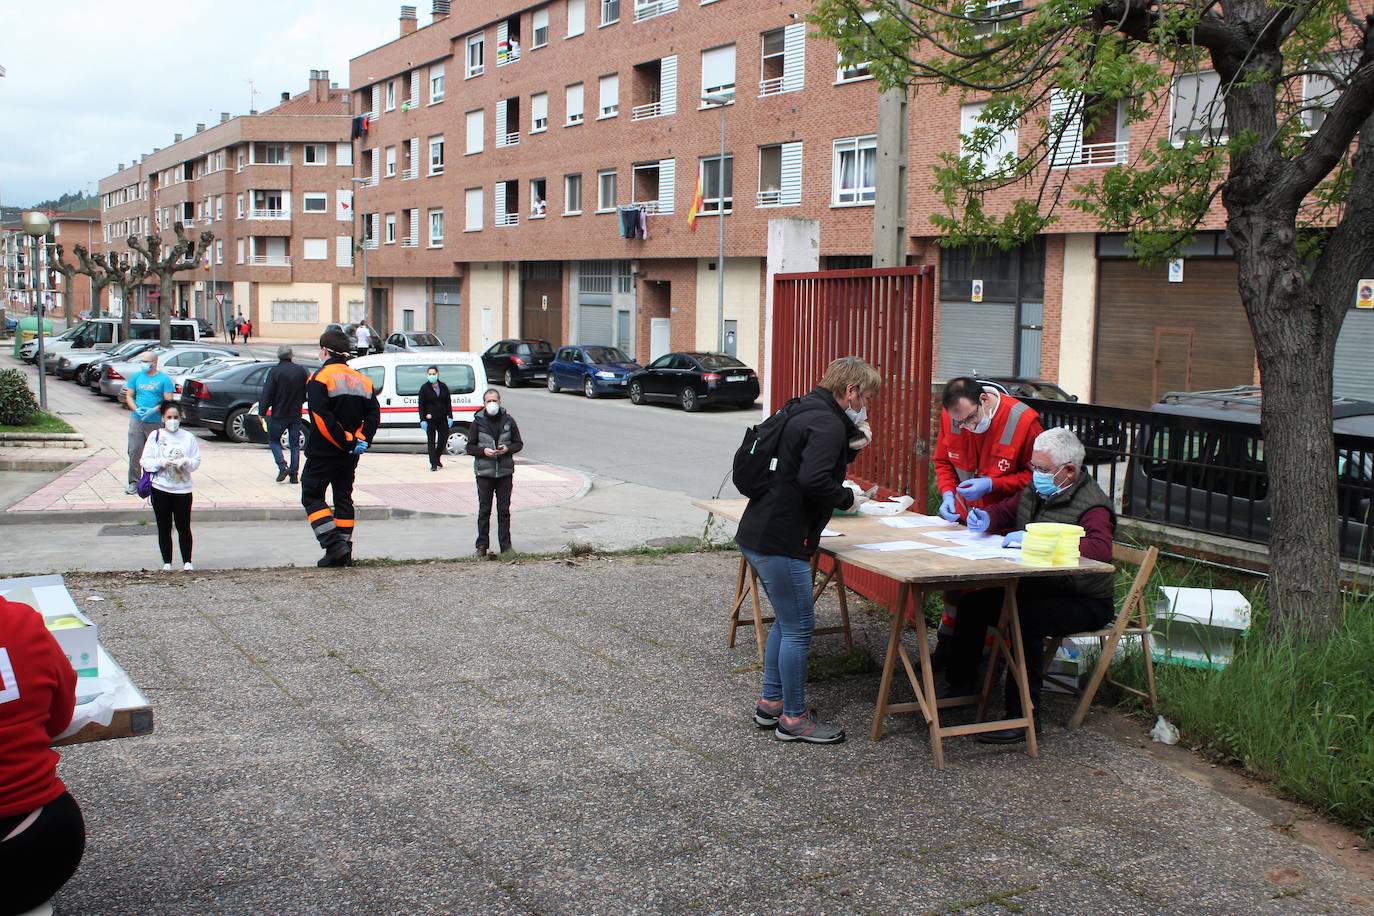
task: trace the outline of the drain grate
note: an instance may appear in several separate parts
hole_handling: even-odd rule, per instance
[[[98,532],[98,536],[122,537],[156,535],[156,529],[155,525],[104,525]]]

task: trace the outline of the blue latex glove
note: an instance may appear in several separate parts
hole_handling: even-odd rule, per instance
[[[985,533],[988,529],[990,525],[990,517],[986,511],[975,507],[969,509],[967,517],[967,527],[970,532]]]
[[[419,424],[421,430],[427,432],[428,425],[426,420],[421,420]]]
[[[949,522],[957,522],[959,518],[955,502],[954,491],[948,491],[943,494],[942,501],[938,513],[941,518]]]
[[[1004,548],[1021,548],[1023,538],[1025,533],[1022,529],[1008,533],[1004,538],[1001,545]]]
[[[958,484],[957,490],[960,496],[969,501],[976,501],[990,494],[993,488],[992,480],[987,477],[975,477]]]
[[[353,454],[360,455],[369,449],[369,443],[365,440],[360,440],[354,445]]]

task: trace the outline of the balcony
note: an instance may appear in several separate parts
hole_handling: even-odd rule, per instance
[[[1121,140],[1111,142],[1084,144],[1080,147],[1076,156],[1055,163],[1055,167],[1103,167],[1124,164],[1128,154],[1129,140]]]
[[[290,219],[287,211],[283,209],[267,209],[253,208],[248,211],[248,218],[253,219],[262,219],[279,220]],[[188,221],[185,225],[192,225]]]
[[[634,207],[643,208],[647,214],[653,215],[672,212],[671,207],[666,207],[657,200],[649,201],[631,201],[629,206]]]
[[[401,244],[401,248],[418,248],[420,241],[418,236],[414,235],[402,239]]]
[[[519,222],[519,214],[515,212],[508,212],[510,213],[497,214],[495,221],[495,225],[499,227],[508,227],[517,226]]]
[[[661,102],[653,102],[632,107],[631,120],[636,121],[660,117],[664,114],[663,107]]]
[[[412,180],[418,177],[418,170],[415,166],[405,169],[401,173],[402,180]]]
[[[515,146],[519,144],[520,140],[520,134],[517,130],[503,135],[497,134],[495,144],[498,148]]]
[[[250,255],[247,260],[250,265],[255,266],[278,267],[291,267],[291,260],[290,256],[282,255]]]
[[[639,22],[678,10],[678,0],[650,0],[646,3],[641,0],[635,0],[635,21]]]

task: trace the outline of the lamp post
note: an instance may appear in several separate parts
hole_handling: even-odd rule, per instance
[[[368,248],[367,229],[370,224],[364,208],[365,192],[365,187],[369,185],[371,179],[363,177],[352,177],[351,182],[358,186],[358,200],[355,209],[363,226],[361,235],[362,243],[363,295],[364,312],[363,321],[367,320],[369,305],[368,276],[367,257]],[[348,324],[347,319],[342,324]]]
[[[721,112],[720,129],[720,146],[718,164],[718,256],[717,260],[718,314],[718,352],[725,353],[724,282],[724,240],[725,236],[724,211],[725,196],[724,191],[724,175],[726,151],[725,139],[726,133],[726,108],[734,99],[734,92],[708,94],[701,97],[703,103],[717,106]]]
[[[21,220],[24,231],[32,241],[32,260],[31,267],[34,279],[32,286],[34,291],[37,340],[38,393],[40,409],[47,411],[45,375],[44,350],[42,285],[43,273],[39,264],[39,252],[46,249],[45,238],[50,229],[50,222],[46,215],[37,211],[23,213]]]

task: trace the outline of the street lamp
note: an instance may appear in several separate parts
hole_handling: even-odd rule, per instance
[[[364,310],[363,322],[367,320],[369,301],[367,255],[368,249],[367,228],[368,224],[364,222],[361,235],[362,241],[362,266],[363,270]],[[363,177],[354,177],[350,179],[352,183],[359,186],[358,199],[355,211],[362,222],[368,219],[364,209],[365,193],[364,188],[370,184],[370,179]]]
[[[718,256],[717,260],[718,288],[718,352],[725,353],[724,282],[724,176],[726,149],[725,143],[726,125],[726,108],[734,99],[734,92],[702,95],[701,100],[705,105],[713,105],[719,108],[721,113],[720,130],[720,150],[718,162]]]
[[[37,211],[30,211],[22,214],[21,220],[24,231],[31,239],[33,251],[31,267],[34,279],[32,286],[35,297],[35,310],[37,338],[38,391],[40,409],[47,411],[44,352],[42,282],[43,274],[39,264],[39,251],[47,249],[44,240],[50,229],[50,221],[46,215]]]

